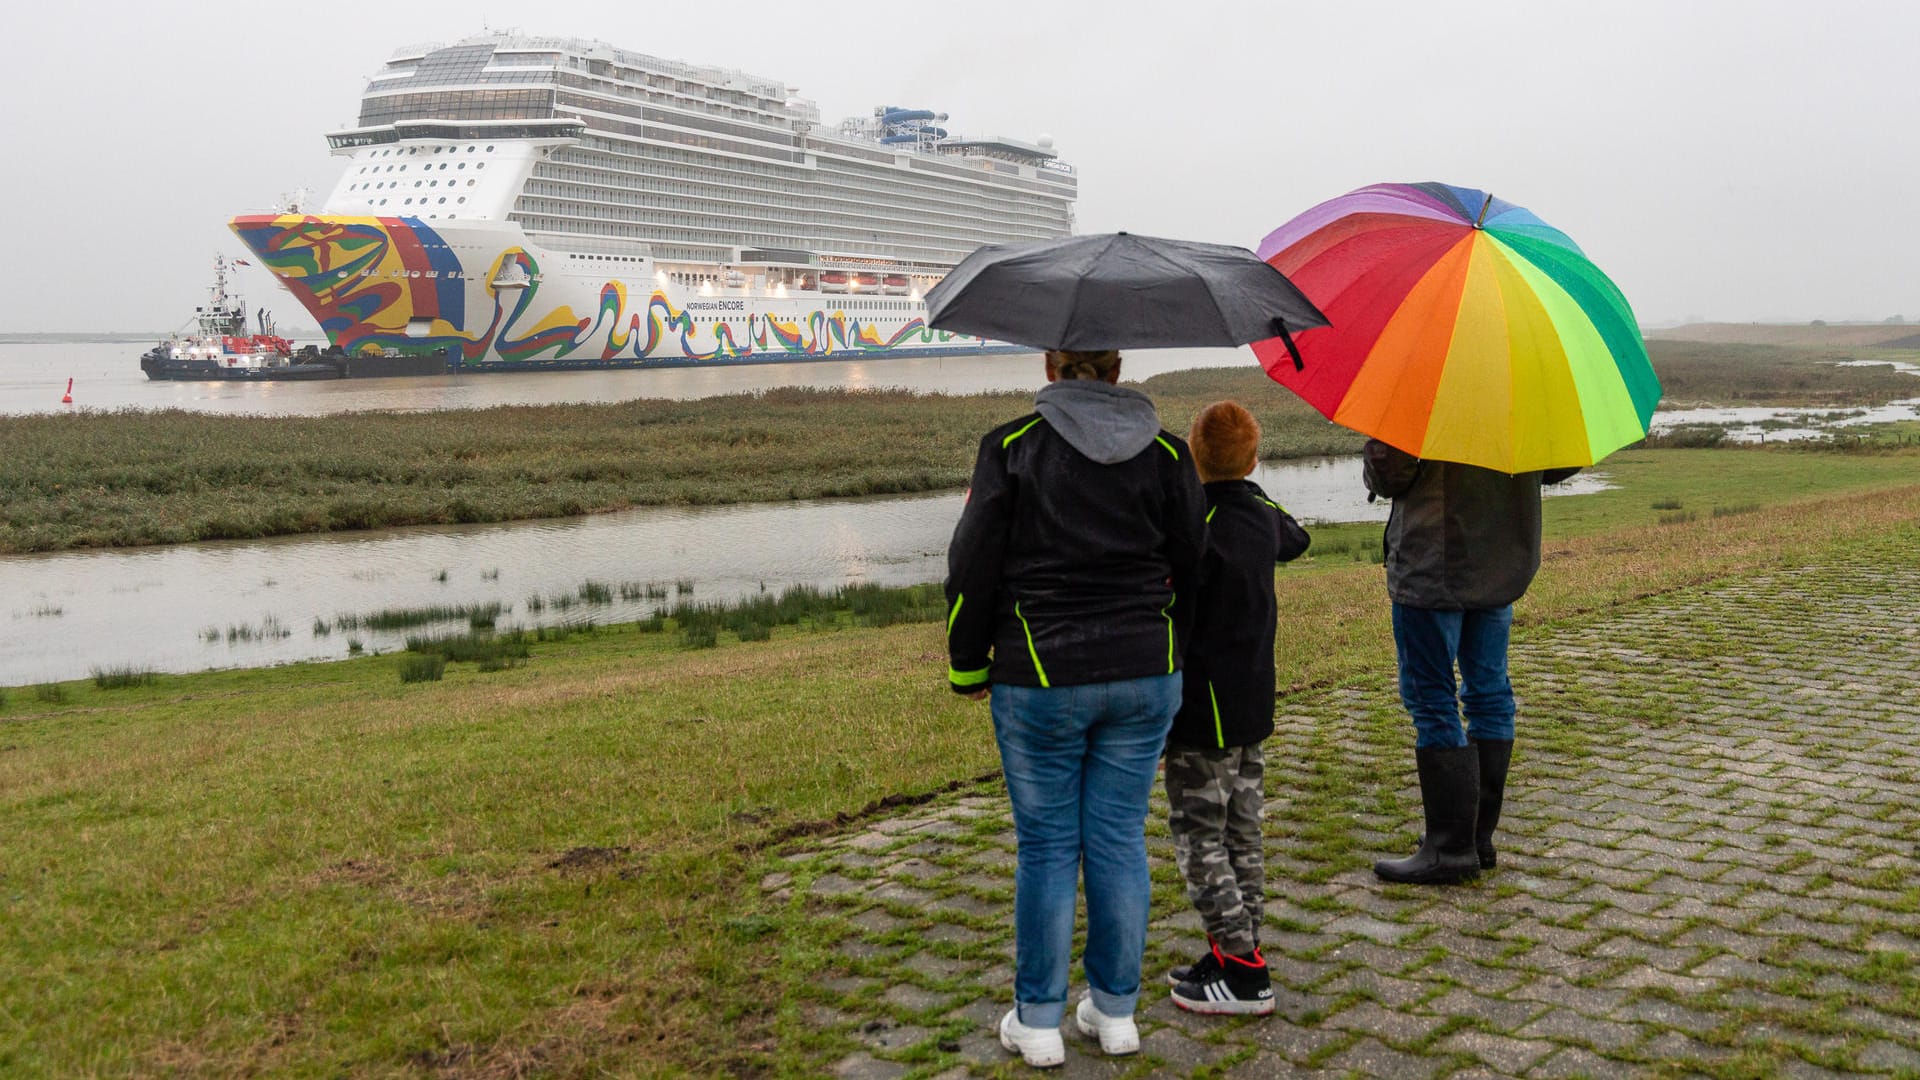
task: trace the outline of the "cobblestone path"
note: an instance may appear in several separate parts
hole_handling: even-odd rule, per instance
[[[1371,858],[1404,853],[1421,826],[1410,739],[1387,672],[1370,685],[1282,701],[1281,731],[1269,742],[1269,888],[1265,948],[1280,1007],[1266,1020],[1201,1018],[1171,1008],[1160,976],[1203,944],[1170,858],[1161,801],[1149,821],[1156,887],[1137,1058],[1107,1059],[1068,1026],[1066,1077],[1138,1075],[1441,1077],[1920,1075],[1920,882],[1914,874],[1920,790],[1920,559],[1894,545],[1841,561],[1658,598],[1522,635],[1512,658],[1522,711],[1498,869],[1468,887],[1384,887],[1370,875]],[[782,1022],[785,1032],[819,1047],[818,1071],[847,1078],[1013,1075],[1027,1071],[999,1047],[991,1026],[1011,1002],[1013,840],[1003,790],[986,786],[772,857],[761,885],[820,943],[815,968]]]

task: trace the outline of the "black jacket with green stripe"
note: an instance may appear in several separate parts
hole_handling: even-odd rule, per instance
[[[1168,740],[1181,747],[1222,748],[1254,745],[1274,731],[1276,621],[1275,564],[1295,558],[1306,551],[1308,535],[1285,511],[1249,480],[1206,483],[1208,533],[1193,630],[1187,654],[1182,703]]]
[[[1037,412],[994,429],[981,444],[965,508],[950,546],[946,590],[951,687],[957,692],[974,692],[994,683],[1035,687],[1071,686],[1167,674],[1179,669],[1204,542],[1204,496],[1185,442],[1161,430],[1133,456],[1105,465],[1090,459]]]

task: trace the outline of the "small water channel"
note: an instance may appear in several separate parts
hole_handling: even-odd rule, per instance
[[[399,529],[362,533],[0,558],[0,686],[86,677],[94,668],[177,672],[346,657],[356,644],[366,652],[402,649],[407,633],[464,631],[469,621],[457,609],[498,605],[497,625],[528,627],[642,619],[682,600],[719,601],[802,584],[828,588],[849,583],[906,584],[941,580],[945,571],[945,549],[963,504],[959,493],[715,508],[656,508],[541,522]],[[1384,521],[1388,504],[1365,502],[1358,458],[1331,458],[1263,466],[1253,478],[1302,521]],[[377,613],[442,608],[449,617],[409,629],[374,630],[367,625]],[[1555,492],[1574,495],[1605,487],[1604,473],[1588,473]]]

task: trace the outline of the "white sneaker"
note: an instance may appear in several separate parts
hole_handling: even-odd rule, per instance
[[[1110,1017],[1101,1012],[1087,995],[1082,998],[1076,1010],[1075,1018],[1078,1029],[1085,1036],[1098,1039],[1103,1052],[1108,1055],[1126,1055],[1138,1052],[1140,1045],[1139,1033],[1133,1017]]]
[[[1059,1029],[1029,1027],[1019,1021],[1017,1007],[1004,1016],[999,1026],[1000,1041],[1007,1050],[1019,1053],[1027,1065],[1038,1068],[1062,1066],[1065,1059],[1064,1044]]]

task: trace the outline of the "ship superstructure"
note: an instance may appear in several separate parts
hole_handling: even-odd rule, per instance
[[[1058,237],[1071,233],[1078,178],[1046,140],[951,135],[941,112],[884,106],[829,128],[815,105],[778,80],[653,57],[590,41],[491,34],[449,45],[403,49],[368,83],[356,125],[327,136],[347,168],[319,212],[240,216],[231,226],[315,316],[333,344],[345,350],[447,351],[465,365],[564,366],[808,358],[866,353],[955,353],[1007,346],[928,329],[921,297],[953,264],[980,245]]]

